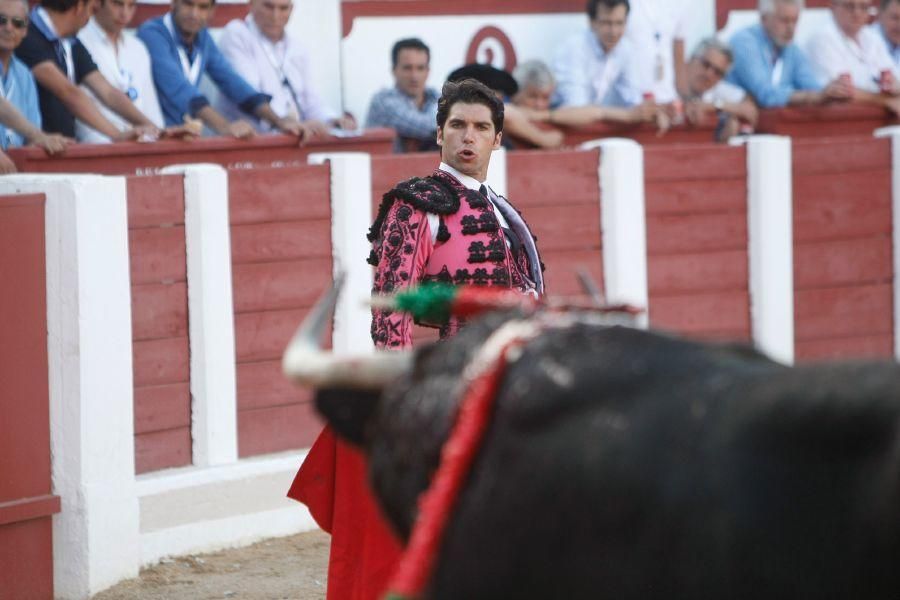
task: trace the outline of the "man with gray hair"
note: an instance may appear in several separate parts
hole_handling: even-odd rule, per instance
[[[738,133],[742,125],[755,126],[758,113],[754,104],[743,89],[724,80],[733,62],[732,50],[722,42],[714,38],[706,38],[698,44],[686,66],[684,93],[682,95],[687,120],[694,124],[704,121],[708,116],[716,115],[720,123],[716,130],[716,140],[723,141]]]
[[[795,105],[810,105],[836,101],[849,101],[854,91],[849,83],[838,78],[823,86],[817,78],[807,57],[793,41],[796,28],[803,5],[803,0],[760,0],[758,6],[761,22],[735,33],[730,42],[734,57],[733,67],[727,80],[742,87],[752,95],[760,107],[767,108]]]

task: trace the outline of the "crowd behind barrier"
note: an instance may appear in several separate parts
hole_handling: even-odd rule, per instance
[[[864,27],[858,34],[859,43],[864,47],[861,60],[873,62],[862,69],[881,69],[874,78],[880,80],[880,88],[868,91],[871,81],[865,76],[858,80],[856,70],[841,71],[833,81],[841,81],[846,89],[836,92],[826,85],[819,100],[808,98],[802,102],[816,106],[795,107],[777,111],[763,110],[757,123],[754,113],[738,108],[737,96],[718,92],[733,83],[744,86],[754,95],[758,92],[744,78],[745,69],[739,55],[748,51],[743,41],[729,50],[727,44],[709,38],[691,53],[684,47],[685,25],[691,18],[690,3],[680,2],[665,3],[666,25],[663,32],[658,31],[655,46],[647,36],[652,34],[653,13],[644,3],[654,4],[653,0],[632,0],[630,8],[619,0],[602,0],[588,5],[587,46],[581,50],[583,43],[554,59],[550,75],[552,87],[548,100],[551,110],[549,116],[520,98],[514,87],[494,82],[496,90],[502,90],[510,106],[509,135],[514,141],[513,147],[570,147],[596,137],[628,137],[644,143],[666,142],[670,143],[707,142],[711,138],[722,141],[731,135],[722,136],[723,126],[733,118],[735,132],[782,133],[801,136],[811,135],[856,134],[895,122],[898,105],[894,98],[900,90],[897,81],[900,68],[895,64],[878,66],[867,44],[884,45],[891,52],[893,31],[885,26],[883,37],[877,28]],[[223,40],[225,55],[241,62],[238,72],[255,81],[258,91],[278,96],[272,103],[273,114],[261,103],[264,97],[256,93],[252,112],[254,127],[263,132],[275,130],[303,136],[314,144],[326,143],[326,121],[333,127],[353,130],[357,123],[350,115],[336,116],[335,110],[323,105],[310,85],[307,64],[315,54],[301,48],[303,41],[290,39],[284,28],[291,9],[290,2],[281,8],[277,17],[264,15],[257,0],[249,3],[247,18],[232,20]],[[50,86],[41,67],[56,59],[42,52],[36,54],[35,44],[48,34],[48,21],[65,35],[83,28],[84,44],[98,54],[101,44],[93,43],[94,38],[101,39],[105,33],[131,43],[143,44],[140,40],[123,31],[121,20],[110,30],[112,20],[104,15],[111,10],[101,1],[93,20],[85,27],[92,9],[90,4],[85,5],[75,0],[72,14],[62,8],[34,9],[28,17],[32,26],[23,43],[21,58],[30,68],[35,68],[42,110],[49,110],[48,91]],[[216,109],[199,101],[207,99],[198,88],[190,100],[190,110],[163,96],[159,100],[166,108],[166,124],[177,136],[197,134],[198,130],[190,126],[182,127],[179,116],[183,113],[201,120],[212,131],[224,136],[247,137],[252,133],[237,125],[239,112],[222,110],[229,118],[222,122]],[[181,0],[176,0],[168,13],[138,11],[137,17],[147,23],[132,22],[131,26],[141,25],[139,38],[149,43],[157,43],[156,37],[166,38],[165,28],[169,27],[173,36],[181,35],[186,42],[205,46],[214,43],[207,33],[207,25],[222,25],[221,19],[215,22],[205,12],[196,32],[180,20]],[[156,135],[148,130],[159,124],[159,116],[146,120],[121,109],[119,99],[113,97],[86,73],[81,86],[93,93],[91,98],[106,105],[104,115],[121,128],[135,126],[135,134]],[[208,47],[198,58],[201,70],[207,69],[225,96],[237,94],[231,104],[250,103],[249,88],[242,87],[218,74],[218,54]],[[395,88],[387,87],[417,103],[421,93],[433,94],[434,90],[424,90],[430,56],[426,45],[422,44],[425,54],[424,70],[417,81],[403,79],[399,70],[407,64],[393,55]],[[281,79],[273,79],[278,90],[266,88],[269,77],[262,72],[271,61],[262,61],[267,39],[281,52],[287,52]],[[591,53],[590,43],[599,54],[598,65],[609,63],[610,69],[617,70],[612,76],[597,78],[590,74],[578,74],[577,70],[583,67],[579,52]],[[101,73],[125,93],[132,98],[137,94],[142,102],[147,100],[133,77],[123,84],[107,67],[105,55],[97,57]],[[605,109],[604,115],[585,122],[583,116],[577,117],[574,124],[563,110],[586,102]],[[830,7],[836,17],[822,20],[830,27],[847,27],[843,13],[858,13],[857,4],[840,1]],[[66,152],[58,139],[45,139],[32,132],[23,134],[18,143],[29,141],[53,153]],[[718,27],[723,25],[723,11],[756,8],[757,2],[717,2]],[[879,8],[886,13],[894,9],[895,0],[863,3],[869,8],[864,17],[874,22]],[[153,68],[157,91],[164,96],[168,85],[161,80],[163,66],[156,65],[163,53],[160,48],[154,55]],[[31,170],[37,168],[32,160],[24,161],[17,151],[18,158],[10,162],[3,159],[2,170]],[[399,150],[414,148],[423,142],[403,136],[395,147]],[[801,10],[804,4],[795,0],[778,0],[772,5],[778,16],[783,5],[795,5]],[[644,108],[642,114],[625,114],[620,111],[648,104],[656,108]],[[80,53],[86,48],[76,43],[80,67],[87,73],[88,66]],[[44,121],[54,134],[55,115],[44,115]],[[821,76],[828,69],[817,62],[818,56],[809,56]],[[763,31],[769,36],[775,35],[766,20],[766,15],[762,15]],[[823,43],[803,44],[803,52],[827,46]],[[583,97],[577,86],[592,90],[596,98]],[[165,142],[160,152],[179,151],[170,142]],[[94,117],[79,114],[100,129],[106,130]],[[710,61],[721,48],[725,62]],[[540,134],[532,125],[553,123]],[[792,48],[790,34],[785,41],[776,41],[787,49]],[[185,72],[191,86],[196,86],[194,74]],[[522,134],[519,125],[524,120],[530,133]],[[429,100],[426,113],[436,110],[435,104]],[[252,66],[254,61],[259,63],[259,79]],[[810,2],[807,7],[823,7],[822,2]],[[133,153],[132,147],[121,147],[122,153]],[[757,99],[762,107],[771,106],[770,102]],[[0,121],[6,122],[7,113],[0,111]],[[258,148],[251,142],[245,149],[252,151]],[[0,60],[9,61],[4,51],[0,52]],[[228,10],[229,17],[239,17],[236,11]],[[233,43],[243,44],[239,50],[230,47]],[[798,90],[811,89],[798,82]],[[208,115],[207,108],[218,116],[214,119]],[[740,74],[737,66],[728,74],[730,67],[740,63]],[[822,100],[829,100],[834,106],[823,105]],[[405,45],[406,53],[417,49]],[[92,140],[97,136],[83,138],[79,133],[79,139]],[[713,54],[705,53],[711,43]],[[428,143],[433,136],[429,133],[424,141]],[[888,57],[880,49],[878,57]],[[217,109],[219,97],[212,99]],[[28,155],[36,160],[39,152]],[[135,138],[129,134],[121,139]],[[730,51],[737,53],[733,60]],[[480,75],[466,72],[466,76]],[[281,84],[288,80],[288,88]],[[264,160],[252,164],[266,164]]]

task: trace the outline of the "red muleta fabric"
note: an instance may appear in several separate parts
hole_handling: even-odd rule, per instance
[[[359,451],[336,438],[330,427],[326,426],[314,443],[288,491],[288,497],[306,504],[317,524],[332,536],[328,575],[327,599],[332,600],[379,600],[384,593],[399,561],[402,547],[382,516],[368,487],[367,467],[366,460]]]

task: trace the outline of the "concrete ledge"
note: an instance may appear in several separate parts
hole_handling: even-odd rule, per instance
[[[289,535],[318,528],[305,507],[285,496],[296,472],[306,455],[305,451],[252,458],[216,467],[172,469],[139,476],[137,482],[140,511],[141,566],[152,565],[165,556],[215,551],[224,548],[250,544],[265,538]]]

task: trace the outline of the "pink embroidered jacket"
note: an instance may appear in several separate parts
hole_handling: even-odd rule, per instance
[[[543,294],[543,270],[532,233],[520,215],[505,198],[494,196],[493,200],[509,225],[509,232],[502,229],[487,197],[478,191],[469,190],[450,174],[437,169],[431,176],[403,181],[384,195],[378,214],[368,236],[374,247],[368,261],[376,267],[373,292],[389,294],[419,282],[436,281],[448,283],[508,287],[527,293]],[[371,333],[376,346],[390,348],[409,347],[412,339],[412,321],[409,316],[374,309]],[[441,339],[455,334],[461,324],[455,319],[443,324],[422,324],[440,328]],[[427,213],[438,215],[440,224],[434,242]]]

